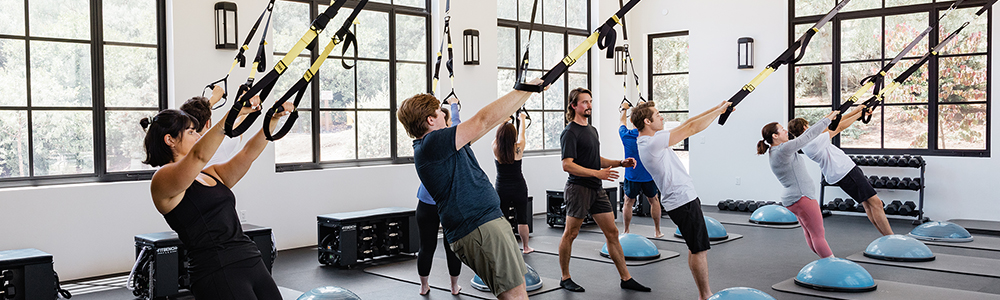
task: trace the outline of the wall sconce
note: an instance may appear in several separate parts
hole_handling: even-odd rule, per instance
[[[466,29],[463,33],[463,56],[465,65],[480,65],[480,42],[479,31],[474,29]]]
[[[230,2],[219,2],[215,4],[215,39],[216,49],[237,49],[238,28],[237,13],[237,4]]]
[[[750,37],[743,37],[738,39],[738,69],[753,69],[753,46],[754,40]]]
[[[614,48],[615,75],[627,75],[627,62],[625,61],[627,58],[625,54],[627,50],[627,44],[623,46],[618,46]]]

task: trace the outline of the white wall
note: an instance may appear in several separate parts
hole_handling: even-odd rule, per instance
[[[0,249],[37,248],[55,255],[55,266],[64,280],[127,271],[133,262],[133,235],[168,230],[166,224],[150,202],[146,181],[0,189]],[[727,99],[787,45],[785,13],[773,19],[756,17],[787,10],[785,0],[738,1],[710,0],[702,1],[642,1],[628,16],[632,50],[645,89],[646,33],[690,30],[690,109],[694,114]],[[246,211],[247,221],[274,229],[279,249],[315,245],[315,215],[392,206],[413,207],[418,182],[411,164],[274,173],[274,149],[270,145],[236,189],[239,209]],[[776,199],[781,189],[763,158],[753,155],[761,124],[785,119],[787,75],[782,68],[756,90],[723,127],[715,125],[691,139],[691,173],[702,200],[709,204],[727,198]],[[216,80],[230,65],[233,52],[213,49],[212,2],[191,0],[168,0],[168,74],[170,107],[200,92],[204,84]],[[966,218],[997,220],[998,206],[991,203],[992,195],[985,189],[999,163],[992,159],[929,157],[927,211],[933,219]],[[457,94],[462,95],[465,119],[497,96],[495,1],[458,2],[452,8],[452,25],[456,34],[469,27],[481,30],[481,66],[456,65]],[[593,70],[592,86],[596,96],[594,122],[603,136],[602,155],[614,159],[621,158],[623,150],[616,136],[621,77],[612,75],[613,63],[597,51],[592,52]],[[543,212],[545,189],[562,189],[565,179],[558,155],[525,157],[524,173],[535,201],[534,212]],[[733,55],[737,37],[755,37],[757,70],[736,70]],[[242,32],[251,26],[264,1],[238,0]],[[492,177],[495,173],[488,137],[473,146],[485,171]],[[619,7],[613,1],[594,1],[593,29]],[[440,34],[440,19],[434,17],[434,48]],[[235,71],[233,78],[245,77],[245,71]],[[461,47],[456,45],[456,56],[461,58]],[[742,185],[734,185],[737,176],[742,178]]]
[[[787,47],[787,0],[738,1],[709,0],[705,1],[643,1],[629,17],[630,33],[633,37],[632,49],[642,49],[643,53],[635,56],[643,78],[646,71],[646,38],[648,34],[688,30],[690,34],[690,112],[696,114],[729,98]],[[787,65],[773,74],[746,99],[723,127],[714,124],[691,139],[690,171],[702,202],[710,205],[727,198],[778,200],[782,188],[770,171],[766,157],[754,155],[761,127],[768,122],[787,120]],[[927,161],[925,201],[927,216],[937,220],[964,218],[1000,220],[1000,207],[989,187],[1000,164],[998,158],[925,157]],[[736,40],[744,35],[755,38],[755,70],[737,70],[735,56]],[[913,169],[867,168],[866,173],[890,176],[918,176],[918,172]],[[880,191],[882,200],[916,200],[917,193],[908,191]],[[827,197],[848,197],[837,188],[827,188]],[[818,187],[819,171],[815,164],[809,163],[809,167]],[[602,107],[602,113],[614,112],[611,107]],[[998,106],[992,105],[992,115],[998,115]],[[601,127],[601,133],[609,132],[611,125]],[[994,76],[992,86],[996,87],[1000,77]],[[995,137],[989,148],[998,149]],[[603,94],[616,95],[611,89],[605,89]],[[992,131],[997,132],[998,125],[994,121]],[[607,73],[601,73],[602,78],[611,78]],[[736,177],[741,178],[741,185],[736,184]],[[994,28],[994,37],[1000,31]]]

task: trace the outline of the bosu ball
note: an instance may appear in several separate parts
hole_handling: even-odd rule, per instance
[[[757,209],[751,216],[749,221],[756,224],[771,225],[791,225],[798,224],[797,218],[791,211],[784,207],[779,205],[767,205]]]
[[[963,227],[954,223],[938,221],[933,221],[931,222],[927,222],[913,229],[908,235],[911,237],[921,240],[948,242],[969,242],[973,241],[973,236]]]
[[[848,260],[832,257],[813,261],[802,268],[794,280],[797,285],[822,291],[839,292],[865,292],[877,290],[877,286],[872,277],[864,268],[857,264]]]
[[[622,248],[625,260],[652,260],[660,257],[659,251],[654,244],[645,237],[637,234],[627,233],[619,235],[618,238]],[[600,255],[604,257],[610,257],[606,242],[600,251]]]
[[[542,281],[538,274],[531,266],[526,264],[527,272],[524,276],[526,286],[526,290],[529,292],[537,290],[542,287]],[[477,274],[471,281],[471,286],[477,290],[484,292],[490,292],[489,288]]]
[[[870,243],[862,255],[871,258],[890,261],[917,262],[930,261],[936,259],[931,250],[923,243],[911,237],[903,235],[888,235],[879,238]]]
[[[716,241],[728,239],[728,234],[724,226],[717,220],[713,218],[708,216],[704,216],[706,226],[710,241]],[[679,238],[683,238],[682,234],[678,228],[675,232],[674,235]]]
[[[322,287],[316,288],[305,293],[296,299],[298,300],[358,300],[362,299],[349,290],[335,286],[326,286]]]
[[[743,287],[734,287],[725,289],[711,296],[708,300],[774,300],[776,299],[764,292],[753,288]]]

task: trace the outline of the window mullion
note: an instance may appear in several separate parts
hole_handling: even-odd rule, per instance
[[[107,175],[106,154],[105,112],[104,81],[104,62],[103,25],[102,1],[91,1],[91,35],[92,92],[92,106],[93,134],[94,172],[99,178]]]

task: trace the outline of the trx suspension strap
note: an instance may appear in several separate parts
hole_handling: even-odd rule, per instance
[[[353,24],[356,18],[368,2],[368,0],[361,0],[344,22],[342,26],[333,36],[317,59],[298,81],[279,99],[275,101],[271,108],[267,110],[264,120],[263,131],[267,140],[272,141],[278,140],[287,134],[293,126],[298,117],[298,110],[292,110],[288,118],[278,131],[272,134],[269,125],[274,114],[284,111],[282,105],[285,103],[294,95],[294,106],[298,107],[306,89],[309,88],[309,83],[318,71],[335,46],[342,42],[345,44],[342,50],[342,56],[346,56],[347,51],[353,43],[354,56],[357,57],[357,45],[356,36],[350,32],[350,28]],[[354,67],[342,60],[342,64],[346,70]]]
[[[239,89],[238,96],[252,85],[256,72],[262,72],[266,69],[266,64],[264,52],[264,45],[266,45],[266,38],[275,0],[271,0],[252,27],[242,45],[239,49],[231,67],[224,78],[207,85],[201,96],[205,96],[205,91],[211,90],[217,84],[222,83],[224,91],[222,102],[212,109],[217,109],[223,106],[226,102],[228,95],[228,78],[238,63],[240,68],[244,68],[246,62],[245,51],[248,51],[249,45],[265,15],[267,15],[267,20],[260,41],[258,51],[253,64],[256,71],[252,71],[245,85],[241,85]]]
[[[444,22],[444,32],[439,49],[437,53],[437,57],[433,79],[432,91],[431,95],[436,95],[436,91],[440,77],[440,69],[443,56],[442,56],[445,43],[445,39],[447,39],[447,49],[448,59],[445,65],[449,73],[449,78],[451,82],[451,92],[442,99],[443,104],[451,104],[448,100],[452,97],[458,97],[455,93],[454,86],[453,50],[453,46],[450,31],[450,0],[446,0],[446,4]],[[459,111],[461,108],[461,103],[459,103]]]
[[[873,118],[871,113],[865,113],[865,111],[872,111],[876,107],[882,104],[885,96],[893,91],[900,86],[910,76],[914,73],[933,56],[937,56],[946,44],[952,40],[967,26],[973,21],[984,14],[998,0],[990,0],[979,10],[975,14],[972,20],[966,21],[957,29],[952,32],[943,40],[930,51],[926,53],[914,64],[895,78],[887,85],[863,103],[868,109],[862,112],[861,121],[867,124]]]
[[[628,103],[630,107],[634,107],[633,103],[628,100],[627,95],[628,69],[632,69],[632,75],[635,82],[635,86],[639,96],[638,104],[646,101],[642,95],[639,78],[635,70],[632,59],[630,55],[627,33],[627,22],[622,18],[621,20],[623,36],[623,45],[615,48],[617,52],[620,48],[623,54],[622,60],[624,64],[629,67],[624,70],[623,79],[623,99],[621,104]],[[624,7],[623,0],[619,0],[620,7]],[[626,109],[622,109],[623,112]]]
[[[262,101],[267,97],[277,80],[302,51],[312,44],[316,38],[326,27],[329,21],[334,18],[340,8],[343,7],[347,0],[335,0],[327,9],[313,20],[309,29],[291,49],[287,53],[282,59],[276,62],[272,70],[265,75],[262,79],[239,97],[232,105],[224,125],[226,135],[230,137],[235,137],[240,135],[248,129],[261,113],[258,111],[248,114],[245,119],[238,127],[234,128],[234,125],[242,108],[250,106],[250,99],[254,96],[259,94]]]
[[[838,127],[843,114],[866,92],[870,89],[874,87],[873,94],[879,94],[884,83],[884,79],[888,72],[925,37],[933,30],[933,26],[930,25],[916,37],[900,52],[896,56],[896,57],[875,74],[864,78],[860,83],[862,86],[839,107],[834,110],[839,110],[837,117],[831,123],[827,129],[834,130]],[[965,0],[958,0],[952,4],[944,14],[940,16],[938,20],[942,20]],[[868,122],[863,120],[864,124]],[[870,117],[867,119],[870,121]]]
[[[640,0],[630,0],[604,23],[598,28],[583,42],[565,57],[555,66],[545,73],[542,77],[543,83],[535,85],[525,83],[528,63],[528,49],[525,50],[524,58],[520,67],[520,72],[516,83],[514,89],[522,91],[533,92],[542,92],[546,87],[554,82],[565,73],[568,68],[572,65],[596,43],[600,49],[608,48],[607,58],[612,59],[615,46],[617,34],[614,28],[615,24],[620,23],[625,14],[637,4]],[[530,48],[530,40],[533,29],[535,12],[539,0],[535,0],[534,6],[532,10],[531,26],[529,28],[529,33],[528,48]]]
[[[851,1],[849,0],[842,0],[827,14],[807,31],[787,49],[772,62],[760,73],[728,100],[731,104],[724,113],[720,115],[718,123],[723,126],[736,105],[737,105],[770,75],[774,72],[782,65],[794,63],[800,60],[804,55],[811,38],[845,6]],[[800,50],[798,54],[796,56],[796,50]]]
[[[531,117],[528,113],[527,109],[523,106],[517,110],[514,114],[510,116],[511,122],[514,123],[516,131],[520,123],[519,118],[517,118],[518,114],[522,112],[525,114],[525,129],[527,129],[532,123]]]

